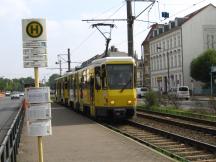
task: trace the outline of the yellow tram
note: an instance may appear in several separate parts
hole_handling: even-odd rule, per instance
[[[134,59],[130,57],[106,57],[99,59],[95,60],[89,65],[73,72],[68,73],[61,77],[56,79],[56,101],[71,107],[75,110],[80,111],[90,116],[98,118],[102,117],[103,118],[130,118],[134,115],[135,111],[136,101],[136,91],[135,87],[136,75],[136,68]]]

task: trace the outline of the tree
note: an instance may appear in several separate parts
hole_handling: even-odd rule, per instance
[[[55,79],[61,76],[58,74],[54,74],[50,76],[48,82],[49,87],[50,85],[50,89],[55,89]]]
[[[216,66],[216,50],[212,49],[209,49],[203,53],[199,56],[193,60],[192,61],[190,67],[190,74],[193,79],[197,81],[202,81],[200,82],[206,83],[210,82],[211,65],[212,66]]]

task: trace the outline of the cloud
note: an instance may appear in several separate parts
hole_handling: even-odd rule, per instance
[[[1,0],[0,9],[0,19],[6,19],[4,20],[11,19],[9,20],[13,19],[16,19],[21,17],[28,16],[32,13],[31,12],[25,0]]]

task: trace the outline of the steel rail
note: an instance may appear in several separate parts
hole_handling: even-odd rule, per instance
[[[201,124],[205,124],[211,126],[216,126],[216,121],[210,121],[196,118],[183,116],[170,114],[167,113],[157,112],[149,110],[139,109],[138,107],[137,111],[139,111],[153,114],[158,115],[170,117],[175,118],[181,119],[194,122],[197,122]]]
[[[132,120],[127,120],[125,124],[142,130],[145,130],[154,134],[171,140],[172,141],[180,142],[185,144],[185,146],[189,146],[198,150],[203,150],[204,152],[208,151],[211,155],[215,155],[216,151],[216,146],[204,143],[188,138],[183,137],[178,135],[155,128],[148,126],[135,122]],[[137,133],[131,133],[123,129],[119,128],[112,124],[108,124],[100,123],[102,124],[109,128],[122,134],[139,142],[156,150],[172,158],[182,162],[190,162],[190,161],[187,156],[181,155],[181,151],[179,152],[174,152],[169,149],[167,149],[151,142],[151,140],[145,140],[145,135],[144,133],[143,136],[144,138],[140,138],[141,134],[141,133],[135,134]]]
[[[17,156],[20,141],[21,133],[23,125],[24,119],[25,110],[21,106],[11,125],[3,141],[0,146],[0,162],[16,162],[16,154]]]
[[[193,130],[199,131],[209,134],[216,135],[216,129],[205,127],[204,127],[197,125],[194,124],[181,122],[170,119],[154,116],[146,114],[144,114],[137,112],[136,116],[137,115],[139,117],[150,119],[160,122],[167,123],[171,125],[178,126],[188,129]]]
[[[156,128],[155,128],[141,124],[137,122],[135,122],[131,120],[127,120],[127,123],[130,125],[138,127],[142,129],[148,130],[155,133],[160,134],[164,136],[172,139],[177,140],[183,143],[188,144],[192,146],[196,146],[198,148],[207,150],[213,153],[216,153],[216,146],[214,145],[209,144],[202,142],[189,138],[185,137],[172,133]]]

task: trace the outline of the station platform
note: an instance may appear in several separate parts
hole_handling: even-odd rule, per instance
[[[136,142],[97,123],[81,115],[76,113],[68,108],[56,104],[52,104],[52,127],[53,135],[51,136],[43,137],[44,157],[44,162],[159,162],[169,162],[173,161],[173,160],[151,149]],[[38,162],[37,137],[31,137],[27,136],[26,123],[25,123],[22,134],[21,143],[20,142],[19,153],[17,159],[18,162]]]

